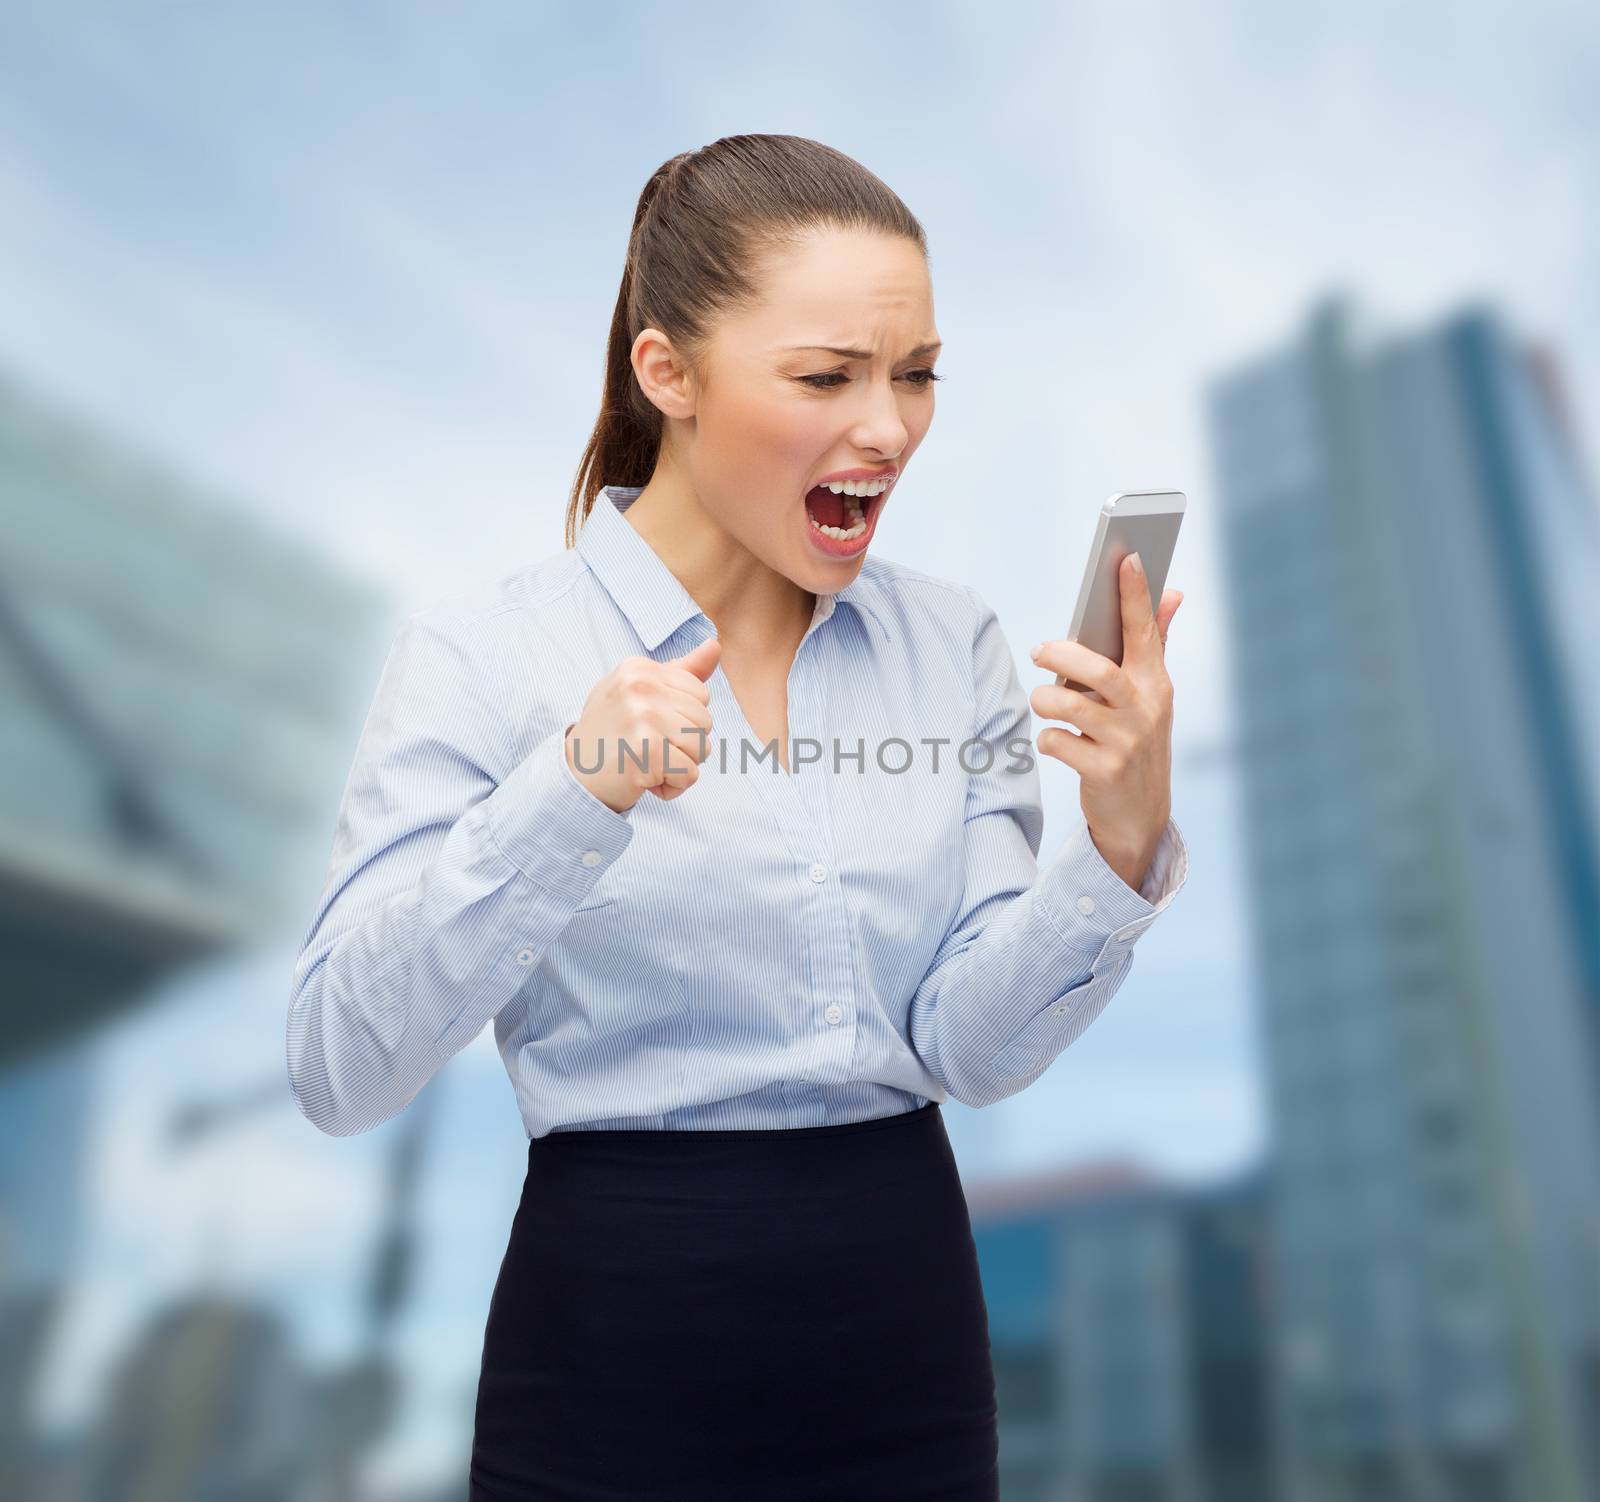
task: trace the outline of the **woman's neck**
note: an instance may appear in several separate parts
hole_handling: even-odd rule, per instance
[[[816,605],[816,596],[770,568],[717,524],[689,491],[658,473],[622,513],[713,623],[727,650],[749,657],[794,653],[809,627]]]

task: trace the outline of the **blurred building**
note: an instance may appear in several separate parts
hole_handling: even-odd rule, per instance
[[[382,600],[372,587],[338,572],[308,545],[286,538],[227,498],[209,494],[155,459],[73,417],[11,379],[0,377],[0,881],[0,947],[6,1004],[0,1036],[0,1064],[109,1018],[177,965],[301,918],[306,870],[321,868],[332,818],[328,789],[348,766],[349,747],[381,653]]]
[[[0,1393],[0,1495],[17,1495],[31,1393],[76,1256],[82,1201],[80,1172],[93,1101],[90,1049],[97,1029],[131,1011],[184,965],[301,922],[307,873],[322,870],[339,787],[381,657],[387,612],[379,592],[137,448],[64,410],[18,380],[0,374]]]
[[[1338,299],[1319,307],[1295,339],[1215,382],[1209,402],[1227,576],[1243,798],[1276,1176],[1274,1243],[1280,1300],[1273,1361],[1288,1502],[1382,1498],[1572,1502],[1600,1497],[1595,1430],[1600,1408],[1600,845],[1595,815],[1600,746],[1592,601],[1600,587],[1600,522],[1548,357],[1524,350],[1489,310],[1471,309],[1418,333],[1379,338]]]
[[[288,1333],[278,1316],[208,1294],[196,1294],[164,1308],[119,1362],[107,1388],[104,1421],[95,1432],[87,1461],[84,1496],[98,1502],[156,1502],[163,1498],[187,1502],[289,1502],[305,1494],[317,1413],[315,1389],[296,1357]]]
[[[1265,1502],[1273,1496],[1265,1348],[1271,1281],[1265,1255],[1266,1178],[1258,1171],[1219,1186],[1177,1188],[1126,1164],[1110,1163],[979,1185],[967,1192],[988,1307],[1001,1427],[1002,1495],[1010,1502],[1052,1502],[1074,1497],[1104,1502]]]
[[[0,1079],[0,1496],[19,1496],[32,1469],[30,1423],[33,1375],[41,1368],[63,1308],[67,1287],[75,1272],[85,1206],[76,1188],[93,1118],[92,1073],[82,1048],[66,1045],[12,1066]]]

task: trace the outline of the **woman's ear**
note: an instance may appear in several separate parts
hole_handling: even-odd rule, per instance
[[[667,417],[687,418],[694,416],[696,389],[692,371],[680,359],[669,338],[659,329],[648,327],[639,334],[632,347],[631,358],[636,377],[645,396]]]

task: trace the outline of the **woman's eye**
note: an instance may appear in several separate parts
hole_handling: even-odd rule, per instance
[[[849,379],[841,372],[831,372],[823,374],[799,377],[802,381],[812,385],[818,389],[836,389],[836,384]],[[925,368],[905,373],[902,379],[908,380],[916,388],[923,389],[944,378],[930,369]]]

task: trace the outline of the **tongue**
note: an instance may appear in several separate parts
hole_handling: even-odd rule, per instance
[[[846,504],[851,498],[842,493],[837,494],[825,486],[818,486],[809,492],[806,498],[808,508],[819,524],[846,528],[850,523],[846,516]]]

